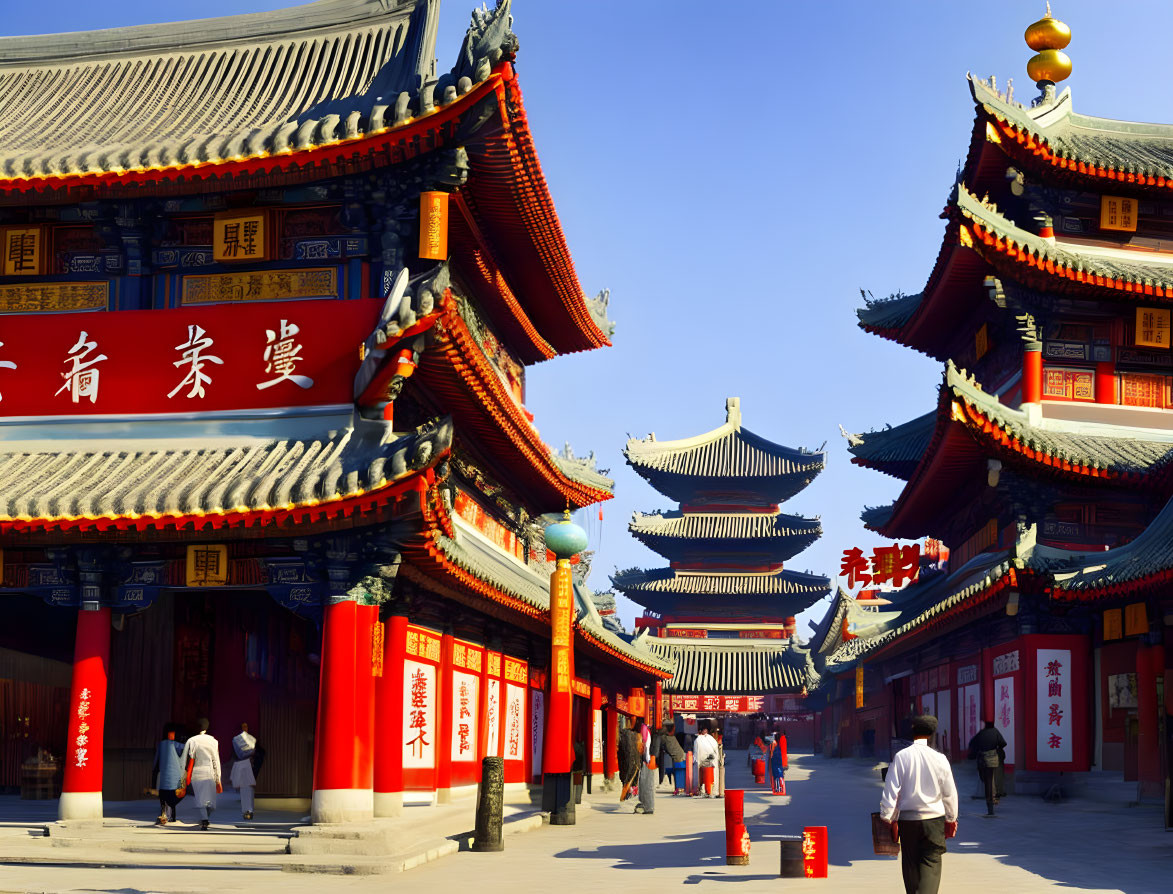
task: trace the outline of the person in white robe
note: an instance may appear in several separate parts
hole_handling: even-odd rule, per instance
[[[218,741],[207,733],[208,721],[202,717],[197,724],[201,732],[187,740],[181,758],[181,764],[187,768],[187,780],[200,815],[200,826],[203,831],[209,827],[211,815],[216,807],[216,795],[222,792]]]
[[[256,748],[256,738],[248,732],[248,723],[241,723],[241,732],[232,739],[235,758],[230,775],[230,783],[239,791],[243,819],[247,821],[253,819],[255,789],[256,781],[252,761]]]

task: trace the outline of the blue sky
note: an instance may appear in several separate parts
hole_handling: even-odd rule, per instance
[[[726,3],[640,0],[514,0],[519,75],[535,143],[586,292],[610,287],[615,347],[542,363],[528,372],[528,404],[545,439],[556,447],[569,440],[580,453],[593,449],[616,480],[616,498],[586,520],[597,555],[592,585],[601,590],[611,569],[663,564],[625,531],[632,511],[671,507],[625,465],[620,452],[628,435],[685,438],[723,423],[725,397],[740,395],[745,427],[790,446],[828,447],[828,468],[786,511],[822,516],[825,537],[789,565],[834,576],[843,549],[883,542],[861,528],[859,510],[895,499],[901,482],[851,465],[837,426],[856,432],[903,422],[932,408],[940,378],[938,363],[857,329],[854,312],[864,287],[878,296],[921,290],[942,242],[940,213],[969,140],[974,111],[965,73],[1013,79],[1020,102],[1037,93],[1025,72],[1024,28],[1044,13],[1042,1],[805,3],[759,0]],[[1145,35],[1168,21],[1165,3],[1058,0],[1053,13],[1073,28],[1071,88],[1077,112],[1132,120],[1173,121],[1167,56]],[[57,0],[54,4],[6,4],[2,33],[19,34],[98,28],[271,9],[291,4],[258,0],[173,0],[169,2]],[[468,0],[444,0],[438,54],[442,69],[453,63],[472,7]],[[621,601],[621,614],[629,625],[637,609]]]

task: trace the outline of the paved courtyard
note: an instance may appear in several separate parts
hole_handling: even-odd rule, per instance
[[[744,767],[744,751],[730,754],[729,785],[746,787],[746,819],[754,842],[748,867],[727,867],[724,862],[723,801],[659,796],[653,816],[632,815],[633,800],[621,805],[596,791],[574,827],[549,827],[506,837],[506,851],[495,854],[458,853],[401,874],[349,877],[296,874],[258,868],[193,866],[187,869],[127,868],[113,869],[69,868],[67,853],[56,866],[0,865],[0,891],[221,892],[281,889],[284,894],[315,891],[417,891],[474,890],[478,892],[647,890],[693,886],[706,890],[768,891],[783,885],[799,885],[837,892],[901,891],[898,860],[871,854],[869,816],[879,798],[879,775],[862,763],[794,756],[789,777],[790,802],[775,798],[753,785]],[[1163,832],[1158,808],[1127,808],[1082,801],[1048,804],[1038,798],[1012,797],[1003,801],[997,819],[983,819],[984,802],[968,799],[973,780],[958,778],[963,796],[960,830],[946,859],[942,892],[1118,892],[1142,894],[1170,891],[1173,874],[1173,835]],[[804,825],[828,825],[832,868],[826,880],[779,880],[779,834],[798,834]]]

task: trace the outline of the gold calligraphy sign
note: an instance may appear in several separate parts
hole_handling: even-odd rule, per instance
[[[1137,203],[1135,199],[1115,196],[1103,195],[1101,199],[1100,229],[1105,230],[1132,232],[1137,231]]]
[[[1124,612],[1125,636],[1142,635],[1149,632],[1146,603],[1135,603],[1125,607]]]
[[[409,627],[406,636],[406,651],[410,655],[439,663],[441,655],[441,638],[420,628]]]
[[[0,313],[18,313],[55,311],[106,310],[109,304],[109,282],[50,282],[43,283],[12,285],[0,285]]]
[[[215,586],[224,586],[227,581],[228,564],[227,545],[188,545],[186,556],[186,586],[192,587]]]
[[[857,665],[855,669],[855,707],[858,709],[864,707],[864,669],[862,665]]]
[[[263,261],[269,259],[267,248],[267,214],[263,211],[250,214],[242,214],[238,212],[219,213],[215,215],[213,226],[213,260],[218,261]]]
[[[508,681],[524,685],[528,682],[528,674],[526,664],[506,657],[504,661],[504,677]]]
[[[43,274],[44,244],[44,230],[40,227],[11,227],[2,229],[2,243],[3,254],[0,260],[0,270],[7,276],[33,276]]]
[[[490,676],[497,677],[501,676],[502,657],[500,653],[490,652],[487,657],[487,672]]]
[[[1103,639],[1106,641],[1121,639],[1123,637],[1122,616],[1122,610],[1118,608],[1105,610],[1103,614]]]
[[[447,260],[448,254],[448,193],[436,191],[427,191],[420,194],[420,224],[418,254],[421,259]]]
[[[1170,348],[1171,310],[1165,309],[1140,307],[1136,309],[1135,326],[1135,346],[1141,346],[1163,348]]]
[[[382,623],[377,620],[372,627],[372,676],[377,677],[382,677],[384,672],[384,627]]]
[[[333,268],[310,268],[185,276],[182,281],[180,304],[187,305],[230,302],[277,300],[301,298],[333,298],[338,296],[337,271]]]

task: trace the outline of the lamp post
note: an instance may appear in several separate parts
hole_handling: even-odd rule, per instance
[[[574,674],[573,642],[574,604],[571,558],[587,546],[586,532],[570,520],[570,512],[567,508],[563,519],[545,528],[546,547],[556,556],[556,567],[551,577],[550,592],[551,655],[542,766],[543,774],[543,809],[550,812],[550,824],[575,825],[575,814],[572,781],[574,757],[572,737],[572,720],[573,696],[571,684]]]

